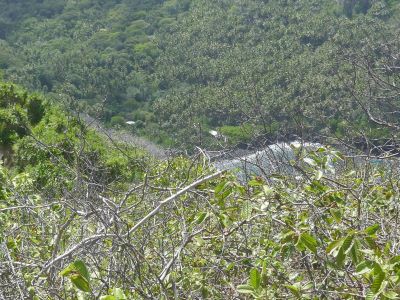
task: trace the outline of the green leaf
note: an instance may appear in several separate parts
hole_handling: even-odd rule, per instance
[[[380,264],[376,262],[374,262],[374,268],[373,266],[374,272],[375,275],[380,274],[384,272]]]
[[[109,295],[104,296],[100,297],[100,300],[118,300],[115,296]]]
[[[382,272],[376,275],[370,288],[372,293],[375,295],[379,293],[380,289],[385,278],[385,274],[386,273]]]
[[[298,286],[294,285],[285,285],[286,289],[287,287],[293,295],[298,298],[301,298],[300,288],[299,290]]]
[[[63,270],[60,273],[61,276],[69,276],[70,274],[77,273],[83,277],[88,281],[90,280],[90,276],[87,268],[84,262],[80,260],[76,260],[76,261],[72,263]]]
[[[260,286],[261,281],[261,277],[259,272],[258,269],[254,268],[250,270],[250,278],[249,282],[250,286],[252,286],[255,290],[259,288]]]
[[[80,290],[85,292],[89,292],[91,291],[89,283],[84,277],[78,274],[73,274],[69,276],[69,277],[73,284]]]
[[[346,255],[341,247],[336,257],[336,260],[339,267],[342,267],[344,264],[344,260],[345,262]]]
[[[199,214],[196,220],[196,223],[200,225],[200,224],[204,222],[204,220],[208,217],[208,213],[204,212],[203,212]]]
[[[332,242],[328,245],[326,249],[326,253],[329,255],[333,255],[335,257],[337,256],[339,249],[342,245],[344,240],[343,239],[339,239],[337,240]]]
[[[374,235],[375,235],[376,232],[380,229],[380,225],[379,224],[375,224],[369,227],[364,230],[365,233],[371,236]]]
[[[317,247],[318,243],[317,243],[316,239],[309,234],[305,232],[301,234],[300,239],[301,241],[308,249],[314,253],[318,252],[317,251]]]
[[[227,183],[228,182],[223,181],[217,185],[214,190],[215,194],[219,194],[224,188]]]
[[[90,283],[90,276],[87,268],[84,262],[80,260],[76,260],[76,261],[72,263],[63,270],[59,274],[64,277],[68,277],[75,286],[79,289],[85,292],[89,292],[91,291],[89,281]]]
[[[353,242],[353,237],[355,236],[351,235],[348,235],[343,242],[343,244],[341,248],[341,249],[346,255],[349,252]]]
[[[389,262],[391,265],[398,265],[396,264],[400,263],[400,256],[395,256],[391,258]]]
[[[262,268],[261,277],[262,285],[265,287],[267,283],[268,278],[267,271],[267,260],[264,260],[262,264]]]
[[[251,218],[252,213],[253,209],[253,206],[251,202],[249,201],[245,201],[247,202],[243,203],[241,211],[241,216],[243,219],[247,219]]]
[[[376,297],[374,293],[370,291],[369,291],[366,296],[365,300],[374,300]]]
[[[384,296],[389,299],[399,299],[398,294],[396,292],[392,291],[385,291],[384,293],[383,291],[383,296]]]
[[[368,261],[364,261],[362,262],[356,266],[356,275],[361,275],[370,272],[372,269],[372,263]]]
[[[342,211],[339,209],[334,209],[332,208],[328,211],[330,211],[330,213],[337,223],[340,223],[342,219]]]
[[[354,238],[353,242],[353,246],[352,246],[350,251],[349,253],[351,258],[354,265],[357,265],[359,262],[360,257],[359,255],[360,251],[359,250],[360,244],[357,238]]]
[[[263,181],[258,180],[254,179],[253,179],[249,181],[248,184],[249,186],[253,187],[258,186],[262,186],[264,184]]]
[[[224,228],[226,228],[230,226],[231,222],[231,221],[228,215],[227,215],[223,213],[219,215],[219,219],[220,223],[223,227]]]
[[[254,288],[252,286],[248,285],[241,285],[237,286],[237,289],[238,293],[246,294],[250,294],[254,293]]]
[[[365,239],[365,241],[370,248],[371,249],[376,249],[377,247],[375,240],[370,236],[366,236]]]

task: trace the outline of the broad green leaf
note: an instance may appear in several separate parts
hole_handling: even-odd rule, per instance
[[[336,222],[340,223],[342,219],[342,211],[339,209],[334,209],[332,208],[328,211],[330,211],[330,213],[335,220]]]
[[[344,240],[343,239],[339,239],[339,240],[334,241],[329,244],[326,249],[326,253],[335,257],[337,256],[339,250],[342,245]]]
[[[384,272],[380,264],[376,262],[374,262],[374,267],[373,265],[374,272],[376,275],[379,274],[384,273]]]
[[[371,236],[374,235],[375,235],[376,232],[380,229],[380,225],[379,224],[375,224],[369,227],[364,230],[365,233]]]
[[[365,300],[374,300],[376,298],[375,294],[371,291],[369,291],[366,296]]]
[[[78,274],[71,274],[69,277],[72,283],[80,290],[85,292],[89,292],[91,291],[89,283],[84,277]]]
[[[346,254],[344,252],[342,247],[341,247],[336,257],[336,261],[338,265],[338,267],[342,267],[344,263],[346,256]]]
[[[309,234],[305,232],[301,234],[300,239],[301,241],[308,249],[314,253],[318,252],[317,251],[317,247],[318,243],[317,243],[316,239]]]
[[[361,275],[370,272],[372,270],[372,266],[371,262],[367,261],[364,261],[362,262],[356,266],[356,275]]]
[[[249,283],[254,289],[258,289],[260,286],[261,281],[261,277],[259,272],[258,269],[254,268],[250,270],[250,278]]]
[[[229,227],[231,223],[231,221],[229,217],[229,216],[223,213],[219,215],[220,224],[225,228]]]
[[[241,285],[237,286],[237,289],[238,293],[247,294],[252,294],[254,292],[254,288],[252,286],[248,285]]]
[[[359,241],[356,237],[354,237],[353,242],[353,244],[349,252],[349,254],[354,265],[356,265],[359,263],[360,255],[360,247],[361,245]]]
[[[370,288],[372,293],[375,295],[379,293],[380,289],[385,278],[385,273],[383,272],[376,275]]]
[[[367,243],[371,250],[372,249],[377,249],[377,246],[375,240],[370,236],[366,236],[365,238],[365,242]]]
[[[61,276],[68,277],[75,286],[79,289],[85,292],[89,292],[91,291],[89,282],[90,280],[90,276],[87,268],[83,261],[78,260],[72,263],[63,270],[60,273]]]
[[[248,184],[248,185],[252,187],[257,186],[262,186],[264,184],[263,181],[258,180],[254,179],[253,179],[249,181]]]
[[[385,291],[384,293],[383,291],[383,296],[384,296],[389,299],[399,299],[398,294],[396,292],[392,291]]]
[[[83,277],[88,281],[90,280],[90,276],[87,268],[84,262],[80,260],[76,260],[76,261],[72,263],[63,270],[60,273],[61,276],[68,276],[71,274],[77,273]]]
[[[215,194],[219,194],[225,187],[225,185],[228,183],[224,181],[223,181],[217,185],[214,190]]]
[[[285,285],[285,287],[289,289],[294,296],[298,298],[301,298],[300,288],[299,290],[298,286],[294,285]]]
[[[343,244],[341,248],[341,249],[346,255],[349,252],[351,247],[353,243],[353,237],[355,236],[351,235],[349,235],[344,239]]]

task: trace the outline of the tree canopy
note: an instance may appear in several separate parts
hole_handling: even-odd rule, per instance
[[[283,138],[290,133],[304,136],[328,132],[339,135],[351,94],[345,87],[351,74],[351,64],[346,55],[363,47],[375,48],[382,42],[398,37],[398,3],[389,0],[325,1],[262,1],[258,0],[214,1],[169,0],[165,1],[88,1],[79,1],[0,1],[3,9],[0,15],[2,23],[0,65],[6,78],[32,89],[49,93],[55,96],[60,94],[72,97],[85,109],[95,115],[101,115],[104,122],[114,125],[130,121],[140,121],[131,129],[156,141],[170,145],[184,142],[188,147],[199,142],[209,146],[213,144],[211,137],[205,133],[212,129],[233,133],[229,140],[236,144],[238,135],[245,141],[246,132],[251,128],[252,134],[273,139]],[[382,53],[377,52],[370,58],[379,61]],[[111,121],[116,115],[121,122]]]

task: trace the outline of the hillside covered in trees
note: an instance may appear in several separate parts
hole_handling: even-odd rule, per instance
[[[1,1],[0,64],[6,79],[21,84],[30,89],[46,92],[56,97],[68,97],[95,116],[114,126],[123,126],[127,120],[136,122],[132,130],[164,145],[185,144],[187,148],[200,142],[202,146],[211,146],[213,142],[208,130],[217,130],[229,137],[229,144],[251,141],[255,135],[274,140],[295,134],[309,138],[317,133],[342,136],[347,126],[364,128],[366,122],[360,112],[356,117],[347,115],[348,109],[354,105],[353,89],[356,94],[367,83],[362,73],[353,87],[349,87],[356,68],[367,60],[372,64],[388,57],[380,48],[385,41],[394,41],[398,35],[399,7],[397,1],[382,0],[336,1],[262,1],[258,0],[212,1],[171,0],[167,1],[87,1]],[[368,124],[372,129],[371,137],[381,136],[380,130]]]
[[[399,162],[400,124],[400,5],[397,0],[164,0],[0,0],[0,202],[0,299],[103,299],[400,299]],[[130,133],[149,140],[149,147],[145,148],[121,138]],[[153,155],[150,141],[174,149]]]

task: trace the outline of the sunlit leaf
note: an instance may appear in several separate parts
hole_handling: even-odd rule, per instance
[[[300,239],[305,246],[311,251],[314,253],[318,252],[317,251],[317,247],[318,243],[317,243],[316,239],[309,234],[305,232],[301,234]]]
[[[338,251],[342,245],[344,240],[343,239],[339,239],[337,240],[332,242],[327,246],[326,251],[327,254],[332,255],[335,257],[337,256],[338,252]]]
[[[239,293],[246,294],[252,294],[254,292],[254,288],[252,286],[248,285],[239,285],[238,287],[237,285],[237,290]]]
[[[385,291],[384,293],[383,291],[383,296],[384,296],[389,299],[399,299],[398,294],[396,292],[392,291]]]
[[[372,270],[372,266],[371,262],[367,261],[364,261],[362,262],[356,266],[356,275],[361,275],[370,272]]]
[[[90,276],[87,268],[84,262],[82,261],[78,260],[72,263],[63,270],[60,273],[61,276],[68,277],[75,286],[79,289],[85,292],[90,292],[90,286],[89,282],[90,280]]]
[[[250,270],[250,278],[249,283],[254,289],[258,289],[260,286],[261,281],[261,277],[258,269],[254,268]]]
[[[80,290],[85,292],[89,292],[91,291],[89,283],[84,277],[79,274],[70,274],[69,277],[72,283]]]
[[[354,236],[353,235],[349,235],[344,239],[343,244],[341,248],[341,249],[346,255],[349,252],[351,245],[352,247],[353,241]]]
[[[377,274],[374,279],[372,283],[370,288],[372,293],[376,294],[375,295],[379,292],[383,282],[385,278],[385,273],[382,272],[382,273]]]
[[[290,291],[295,297],[300,298],[301,296],[300,290],[298,286],[294,285],[286,285],[284,286],[290,290]]]
[[[100,300],[118,300],[115,296],[109,295],[104,296],[100,297]]]
[[[380,225],[379,224],[375,224],[365,229],[364,232],[369,235],[373,235],[380,229]]]

